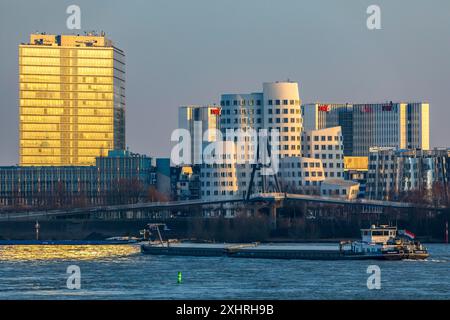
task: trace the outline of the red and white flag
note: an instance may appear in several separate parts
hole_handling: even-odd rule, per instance
[[[410,239],[414,239],[415,238],[415,234],[407,230],[399,230],[399,233],[400,235],[404,235],[410,238]]]

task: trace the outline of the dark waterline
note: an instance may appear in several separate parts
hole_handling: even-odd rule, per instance
[[[443,244],[427,244],[431,257],[425,261],[323,261],[244,259],[220,257],[178,257],[142,255],[137,246],[19,246],[0,247],[0,299],[450,299],[450,246]],[[81,290],[67,290],[66,282],[69,275],[66,271],[69,265],[78,265],[81,270]],[[378,265],[381,270],[381,290],[368,290],[366,283],[369,276],[366,271],[369,265]],[[177,272],[182,272],[182,284],[177,283]]]

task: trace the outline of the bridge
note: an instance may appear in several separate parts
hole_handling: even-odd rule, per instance
[[[376,207],[406,208],[418,207],[417,204],[401,202],[387,201],[360,199],[350,200],[342,198],[331,197],[321,196],[316,196],[299,194],[277,193],[261,193],[259,194],[254,194],[251,198],[252,201],[264,201],[268,202],[275,201],[286,200],[303,201],[321,203],[330,204],[353,205],[357,205],[359,206],[364,205]],[[437,209],[434,207],[425,207],[428,209]]]
[[[0,221],[17,220],[31,220],[41,218],[46,218],[83,215],[93,215],[104,212],[117,212],[143,210],[160,211],[178,209],[182,208],[211,206],[238,203],[253,203],[260,202],[267,203],[272,209],[272,216],[276,214],[276,205],[286,200],[351,206],[359,206],[384,207],[403,209],[412,208],[418,208],[436,211],[446,209],[443,207],[434,207],[402,202],[372,200],[364,199],[349,200],[341,198],[283,193],[255,193],[247,200],[240,198],[232,198],[220,200],[194,200],[161,202],[150,202],[119,205],[101,206],[51,210],[31,211],[0,213]]]

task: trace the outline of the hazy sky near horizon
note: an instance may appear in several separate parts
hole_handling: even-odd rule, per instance
[[[180,105],[218,103],[221,93],[248,92],[261,91],[263,82],[291,79],[299,82],[301,101],[347,102],[430,101],[432,146],[450,146],[450,0],[309,0],[127,0],[75,0],[71,1],[45,0],[34,1],[14,0],[0,0],[0,165],[12,165],[18,163],[18,44],[28,41],[29,35],[35,31],[62,34],[75,32],[66,28],[66,8],[73,3],[81,7],[81,31],[103,30],[126,55],[126,140],[130,150],[155,156],[169,157],[171,147],[170,134],[177,126],[177,109]],[[368,30],[366,26],[366,8],[374,3],[381,7],[382,30]]]

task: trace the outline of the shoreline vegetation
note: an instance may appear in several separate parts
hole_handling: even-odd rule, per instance
[[[260,214],[253,216],[239,216],[234,218],[214,217],[205,218],[201,217],[184,217],[164,219],[137,219],[107,220],[83,219],[62,219],[40,220],[40,240],[103,240],[109,237],[118,236],[140,236],[139,231],[143,229],[147,223],[165,223],[169,230],[163,231],[163,239],[170,239],[219,242],[304,242],[318,242],[329,243],[360,238],[360,229],[368,227],[372,224],[390,224],[413,231],[421,242],[444,242],[445,236],[445,222],[448,218],[448,213],[433,216],[423,215],[417,216],[413,219],[408,215],[391,220],[381,216],[376,217],[359,214],[353,214],[341,216],[335,214],[332,219],[329,215],[319,216],[313,219],[302,216],[289,217],[284,215],[277,219],[277,226],[274,230],[267,215]],[[35,229],[35,221],[1,221],[0,226],[0,240],[30,240],[36,238]]]

